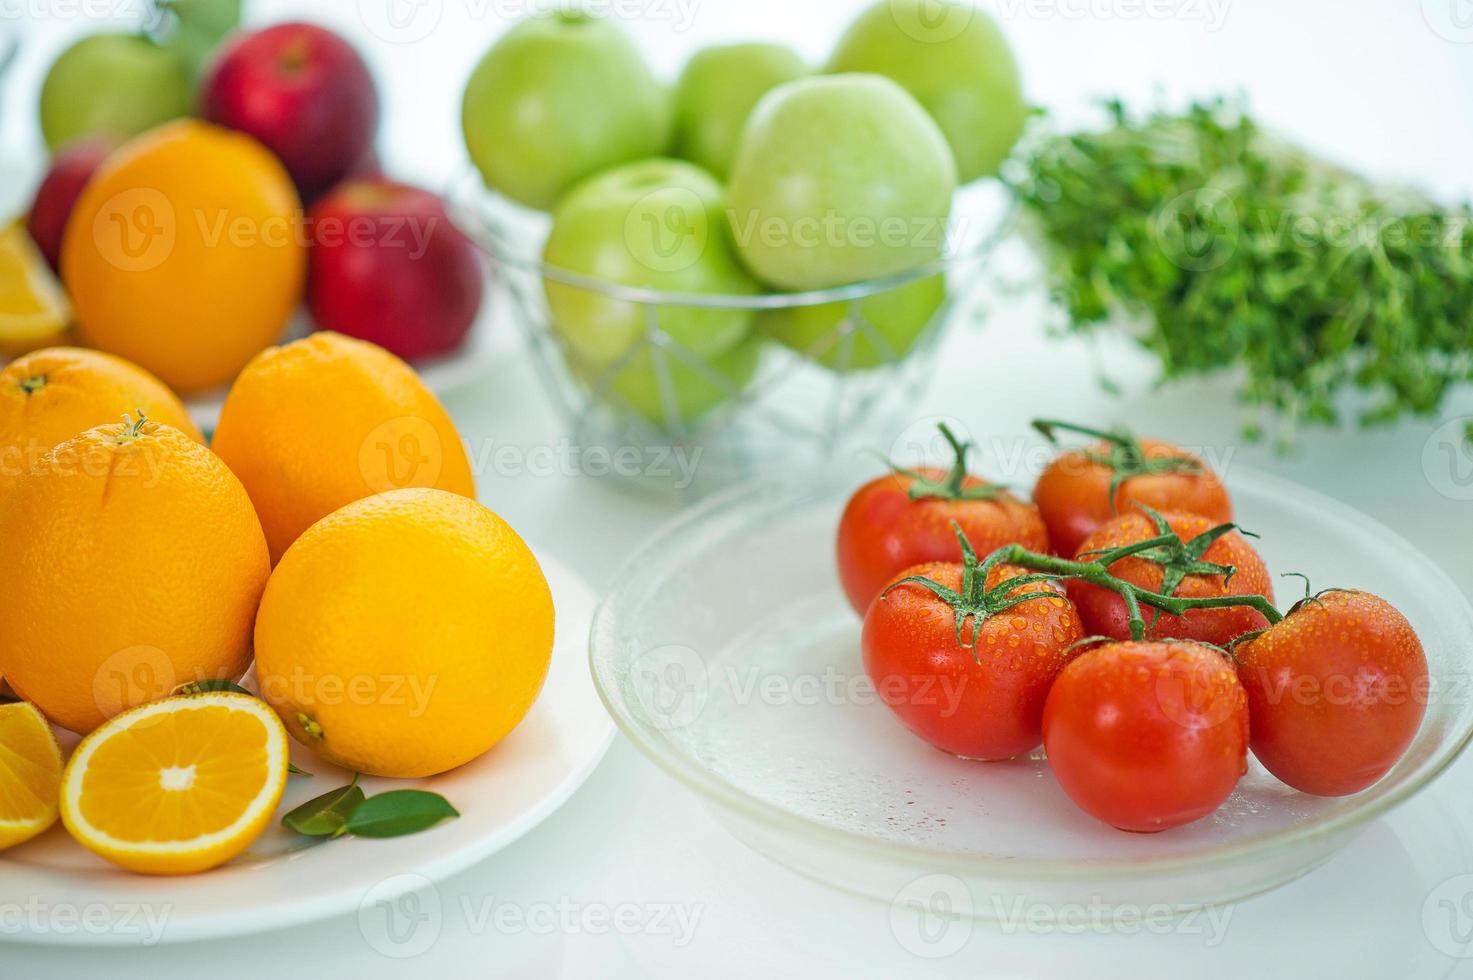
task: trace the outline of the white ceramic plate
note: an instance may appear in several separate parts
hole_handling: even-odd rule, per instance
[[[421,883],[448,877],[508,845],[553,813],[593,771],[611,741],[614,727],[598,701],[585,665],[586,643],[595,598],[589,587],[563,565],[543,559],[556,605],[556,641],[550,672],[538,702],[520,726],[489,753],[465,767],[421,781],[363,779],[366,793],[415,786],[438,791],[454,804],[462,815],[417,835],[386,840],[346,839],[316,842],[274,825],[246,854],[218,870],[185,878],[152,878],[121,871],[74,844],[60,824],[34,841],[0,854],[0,940],[48,944],[139,945],[197,940],[285,927],[356,910],[366,901],[390,901]],[[280,812],[347,782],[351,775],[325,763],[294,742],[292,760],[315,776],[292,777]]]
[[[1239,899],[1286,882],[1325,861],[1365,823],[1418,790],[1450,763],[1473,734],[1473,708],[1464,683],[1473,664],[1473,612],[1457,588],[1408,543],[1352,509],[1294,484],[1236,467],[1227,476],[1239,521],[1262,536],[1256,543],[1271,571],[1307,573],[1318,586],[1359,587],[1387,597],[1407,615],[1424,641],[1434,688],[1423,726],[1405,756],[1379,783],[1356,795],[1335,799],[1309,797],[1281,784],[1256,763],[1218,812],[1189,825],[1155,835],[1123,834],[1083,814],[1061,792],[1041,752],[1001,763],[967,762],[934,750],[903,728],[877,698],[859,659],[860,624],[839,589],[832,552],[835,528],[848,493],[877,471],[871,462],[852,472],[794,474],[790,479],[741,487],[683,515],[634,556],[595,618],[590,650],[596,682],[616,722],[638,748],[706,799],[735,834],[784,864],[845,889],[891,902],[942,902],[957,915],[1003,919],[1019,900],[1056,908],[1181,911]],[[1276,579],[1281,608],[1292,602],[1297,580]]]

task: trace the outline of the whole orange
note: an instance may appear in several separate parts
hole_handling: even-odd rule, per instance
[[[464,447],[447,413],[410,367],[378,346],[324,331],[260,354],[241,372],[224,403],[212,446],[242,481],[254,502],[267,536],[273,562],[313,523],[352,501],[386,490],[410,487],[434,487],[475,498],[474,480]]]
[[[204,440],[175,394],[150,373],[122,359],[102,352],[66,347],[39,350],[11,362],[0,373],[0,500],[24,471],[34,469],[42,456],[56,445],[94,426],[116,421],[121,417],[140,410],[151,420],[173,426],[200,443]]]
[[[0,539],[5,545],[6,579],[0,591],[0,672],[15,690],[60,726],[85,734],[126,708],[162,696],[181,683],[208,678],[239,678],[250,664],[252,621],[270,569],[263,533],[244,489],[223,463],[191,437],[170,426],[141,420],[94,427],[55,447],[18,480],[0,513]]]
[[[272,154],[250,137],[195,120],[177,120],[137,137],[107,158],[79,196],[62,239],[61,272],[72,301],[80,335],[86,343],[125,357],[152,371],[177,391],[198,391],[227,383],[251,357],[279,337],[302,295],[306,261],[300,202],[285,170]]]
[[[315,524],[290,547],[270,578],[255,625],[257,676],[263,697],[277,710],[292,735],[332,762],[356,771],[390,777],[422,777],[457,767],[486,752],[521,721],[539,693],[550,663],[555,624],[549,587],[533,553],[509,525],[477,502],[433,488],[390,491],[351,503]]]

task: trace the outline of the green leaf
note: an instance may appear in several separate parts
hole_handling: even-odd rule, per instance
[[[251,692],[236,683],[226,679],[207,679],[198,681],[184,683],[175,687],[171,693],[177,695],[183,695],[216,692],[226,692],[243,694],[254,696]]]
[[[459,813],[445,798],[436,793],[417,790],[394,790],[367,799],[354,810],[348,820],[346,830],[356,836],[374,838],[390,838],[420,832],[448,818],[458,817]]]
[[[316,797],[291,810],[281,819],[284,826],[306,836],[333,837],[341,835],[345,830],[350,818],[365,801],[365,795],[355,777],[352,783]]]
[[[314,774],[297,766],[288,760],[288,770],[290,775],[313,777]]]

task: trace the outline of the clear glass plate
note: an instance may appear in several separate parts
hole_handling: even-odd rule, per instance
[[[962,761],[931,748],[902,727],[876,698],[858,656],[860,624],[841,594],[834,567],[833,535],[845,498],[862,480],[876,474],[872,465],[851,472],[745,485],[683,515],[631,560],[594,619],[590,648],[595,684],[621,730],[640,750],[710,802],[733,832],[779,862],[841,888],[893,902],[921,887],[962,915],[1003,919],[1014,900],[1167,914],[1243,898],[1289,881],[1325,861],[1366,822],[1412,795],[1451,762],[1473,734],[1468,665],[1473,652],[1473,611],[1455,585],[1407,542],[1353,509],[1289,482],[1236,468],[1229,482],[1241,524],[1261,535],[1260,549],[1271,570],[1304,572],[1318,587],[1353,586],[1383,595],[1408,615],[1424,642],[1434,686],[1425,720],[1406,756],[1377,785],[1346,799],[1313,798],[1282,785],[1253,760],[1247,775],[1220,811],[1193,824],[1155,835],[1124,834],[1088,817],[1063,796],[1040,751],[1002,764]],[[1286,597],[1298,584],[1283,579]]]

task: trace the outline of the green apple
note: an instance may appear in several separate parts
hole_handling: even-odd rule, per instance
[[[945,276],[933,275],[859,300],[761,311],[755,322],[755,331],[833,369],[861,370],[897,361],[907,354],[946,298]]]
[[[242,0],[169,0],[157,8],[169,22],[169,30],[165,44],[183,58],[192,78],[198,80],[212,59],[222,40],[240,26]]]
[[[610,283],[671,293],[752,294],[759,289],[737,260],[730,242],[724,188],[713,176],[688,162],[657,157],[609,170],[577,185],[557,206],[542,258],[548,266]],[[594,365],[606,365],[621,357],[646,334],[652,309],[659,329],[700,358],[729,351],[750,332],[753,315],[750,310],[664,305],[651,307],[550,278],[544,282],[554,325],[578,358]]]
[[[1023,130],[1028,113],[1023,97],[1018,67],[1007,41],[996,22],[967,0],[881,0],[862,14],[841,38],[827,68],[834,72],[871,72],[889,76],[910,92],[938,122],[956,157],[959,178],[963,183],[995,173]]]
[[[470,155],[488,186],[525,205],[547,211],[575,183],[608,167],[665,153],[669,143],[670,99],[668,91],[657,81],[628,37],[615,24],[574,9],[531,17],[512,28],[491,47],[474,70],[464,92],[461,123]]]
[[[608,382],[612,402],[621,409],[630,410],[662,430],[690,429],[712,410],[731,399],[748,385],[757,371],[762,347],[761,339],[752,334],[724,353],[702,359],[703,368],[695,368],[672,352],[663,354],[676,416],[668,412],[656,365],[656,352],[649,348],[638,353],[619,369]],[[584,375],[596,385],[598,378]]]
[[[193,99],[189,67],[178,52],[161,47],[145,36],[134,34],[98,34],[84,37],[62,53],[48,71],[40,92],[40,120],[45,142],[53,150],[82,135],[99,134],[125,139],[192,111]]]
[[[936,259],[942,251],[956,177],[953,157],[940,130],[915,99],[896,83],[878,75],[852,74],[803,78],[778,87],[762,98],[748,121],[733,166],[730,184],[732,230],[741,259],[758,278],[785,289],[818,289],[899,274]]]
[[[759,99],[777,85],[811,74],[803,60],[789,48],[779,44],[749,43],[704,48],[690,59],[677,82],[674,99],[674,154],[698,164],[723,180],[728,174],[744,125]]]

